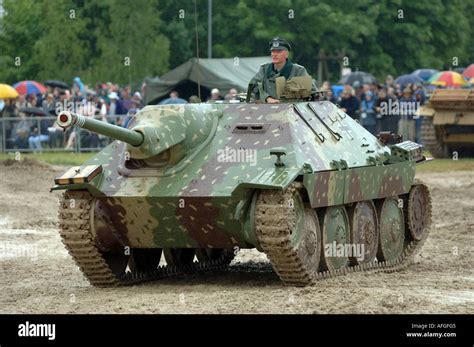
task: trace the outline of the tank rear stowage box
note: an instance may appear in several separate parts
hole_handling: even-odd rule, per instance
[[[460,156],[474,156],[474,89],[436,89],[431,96],[427,105],[421,107],[418,114],[423,117],[421,127],[421,141],[434,157],[439,158],[452,158],[455,151]]]

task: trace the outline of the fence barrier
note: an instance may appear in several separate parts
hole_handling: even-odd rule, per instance
[[[55,116],[32,116],[30,117],[6,117],[0,118],[0,153],[17,152],[62,151],[78,152],[99,151],[113,141],[111,138],[82,129],[74,127],[65,131],[57,125]],[[98,118],[113,124],[119,125],[124,122],[127,115],[116,115],[114,116],[105,116]]]

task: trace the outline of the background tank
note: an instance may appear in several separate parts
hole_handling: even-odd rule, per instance
[[[428,105],[420,107],[419,115],[423,117],[421,129],[421,141],[431,153],[434,157],[441,158],[452,157],[454,151],[467,156],[474,156],[474,89],[435,89],[430,99]]]
[[[135,283],[179,274],[223,269],[240,248],[254,248],[265,252],[278,276],[287,285],[307,285],[316,280],[355,271],[394,271],[405,265],[426,238],[431,218],[431,203],[428,188],[414,179],[416,164],[424,161],[421,145],[409,141],[393,143],[394,137],[388,134],[376,138],[329,101],[288,100],[279,104],[199,104],[148,106],[141,110],[126,129],[66,112],[58,115],[58,122],[62,127],[80,126],[118,139],[81,166],[71,168],[56,178],[53,190],[65,190],[59,212],[59,226],[63,242],[83,273],[93,285],[104,286]]]

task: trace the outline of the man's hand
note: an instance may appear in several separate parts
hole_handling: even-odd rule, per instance
[[[268,98],[267,96],[266,102],[269,103],[273,103],[271,104],[276,103],[280,103],[280,100],[276,99],[273,98],[269,96]]]

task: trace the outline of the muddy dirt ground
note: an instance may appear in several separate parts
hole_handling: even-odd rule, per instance
[[[65,168],[30,161],[10,163],[0,162],[0,313],[474,313],[474,173],[467,171],[419,174],[420,178],[431,187],[433,202],[433,227],[420,255],[415,258],[415,264],[407,270],[390,274],[353,274],[319,282],[312,287],[298,288],[285,287],[279,281],[264,255],[255,250],[242,250],[233,262],[229,271],[188,276],[130,287],[103,289],[91,287],[78,270],[61,243],[56,227],[57,195],[48,191],[54,176]]]

